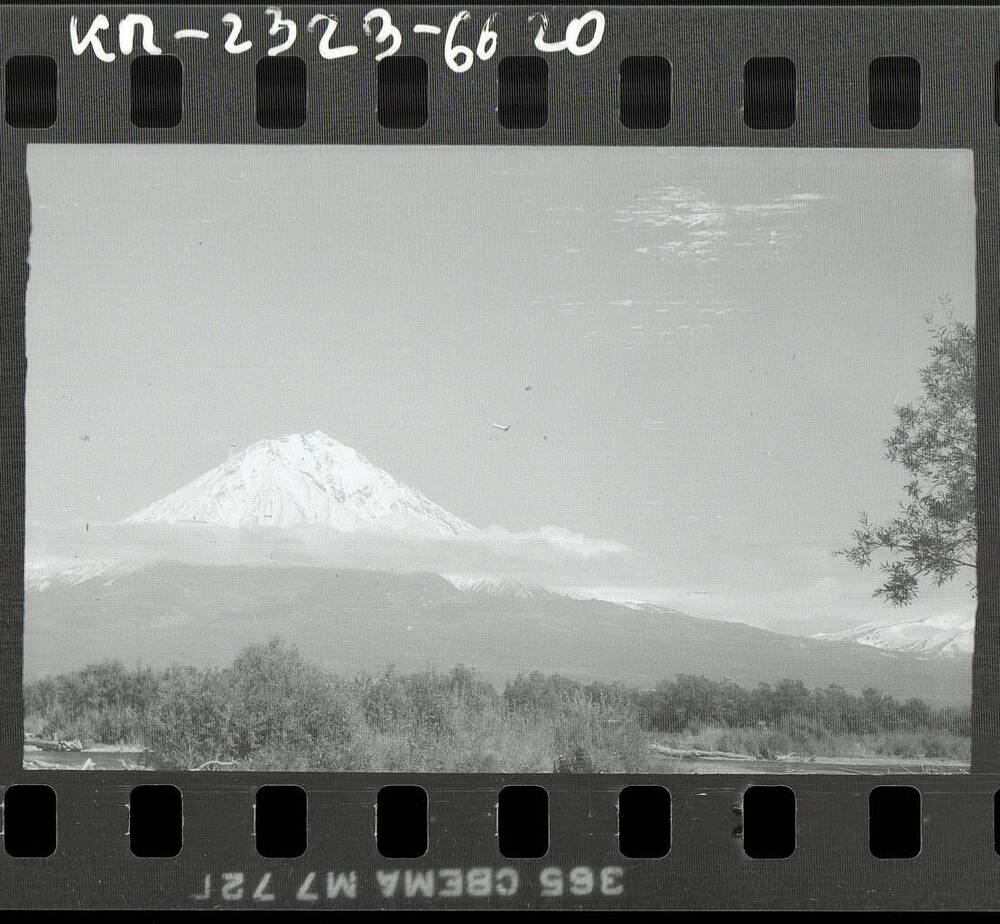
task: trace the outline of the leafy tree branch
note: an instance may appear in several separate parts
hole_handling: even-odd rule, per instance
[[[953,579],[961,568],[976,568],[976,502],[975,335],[973,329],[963,322],[952,320],[944,324],[929,324],[933,338],[930,362],[920,372],[923,395],[919,402],[896,407],[896,426],[885,442],[885,457],[902,465],[910,475],[897,515],[886,523],[874,525],[866,513],[862,515],[851,546],[838,552],[863,569],[870,566],[877,557],[883,581],[874,594],[896,605],[906,605],[916,597],[922,578],[940,586]]]

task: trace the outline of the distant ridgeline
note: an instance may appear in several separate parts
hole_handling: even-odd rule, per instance
[[[836,686],[811,690],[798,680],[746,689],[734,683],[687,676],[661,682],[652,691],[599,683],[584,684],[558,675],[523,674],[498,689],[467,668],[402,674],[391,669],[378,676],[338,677],[303,659],[295,647],[276,640],[246,647],[227,668],[128,669],[112,660],[28,683],[24,690],[25,731],[46,739],[144,746],[153,766],[190,769],[214,761],[246,769],[525,771],[652,771],[651,742],[712,747],[770,759],[790,754],[799,756],[967,759],[970,724],[968,708],[934,708],[916,698],[902,702],[870,688],[855,696]]]
[[[271,637],[282,637],[334,674],[349,677],[362,670],[377,675],[390,663],[407,673],[465,663],[499,687],[521,674],[539,672],[648,688],[682,673],[734,681],[746,688],[794,677],[815,688],[836,684],[857,695],[870,685],[903,701],[916,697],[934,705],[968,706],[971,688],[968,656],[958,653],[948,657],[883,650],[849,640],[824,640],[779,634],[740,623],[693,617],[665,607],[576,599],[510,580],[462,582],[423,572],[410,573],[326,567],[199,565],[164,561],[133,569],[106,569],[29,581],[25,595],[24,676],[28,680],[76,670],[108,659],[160,668],[176,664],[219,669],[234,660],[245,647]]]

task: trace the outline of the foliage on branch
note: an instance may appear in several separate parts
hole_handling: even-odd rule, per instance
[[[921,578],[940,585],[952,580],[961,568],[975,568],[976,542],[976,506],[975,333],[970,326],[957,320],[932,327],[931,362],[919,373],[924,393],[919,403],[897,406],[895,431],[885,440],[886,458],[901,465],[911,474],[898,514],[886,524],[874,525],[865,513],[854,531],[854,545],[839,552],[861,568],[869,567],[877,554],[884,581],[874,593],[896,605],[906,605],[916,597]]]

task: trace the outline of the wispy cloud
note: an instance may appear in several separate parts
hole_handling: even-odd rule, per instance
[[[530,305],[561,317],[568,324],[583,321],[578,337],[586,343],[604,342],[628,355],[710,335],[714,327],[753,314],[753,306],[741,300],[737,291],[718,282],[715,262],[758,274],[785,257],[789,245],[811,227],[823,227],[823,222],[809,216],[831,197],[806,190],[747,201],[723,202],[700,187],[665,185],[640,194],[603,215],[588,215],[588,222],[609,221],[610,234],[626,260],[689,264],[686,279],[692,270],[704,278],[695,289],[685,282],[686,299],[678,299],[667,283],[654,299],[646,286],[637,298],[636,290],[626,284],[619,293],[588,296],[588,291],[532,292]],[[547,207],[546,212],[568,216],[579,209]],[[582,245],[575,241],[563,248],[567,254],[576,254]]]
[[[768,248],[780,245],[801,229],[801,214],[830,197],[810,192],[794,193],[762,200],[726,205],[706,195],[704,191],[696,188],[665,186],[636,197],[628,206],[616,209],[611,221],[616,232],[635,236],[633,252],[662,259],[678,258],[700,262],[714,262],[724,257],[723,245]],[[788,221],[795,215],[796,222]]]
[[[459,536],[428,539],[367,530],[345,533],[314,527],[235,529],[188,524],[147,526],[91,523],[86,530],[33,527],[27,540],[26,574],[36,587],[65,576],[75,580],[167,560],[203,564],[330,566],[393,571],[483,572],[526,575],[547,583],[555,575],[583,580],[588,576],[618,574],[638,557],[629,546],[615,540],[590,537],[570,529],[549,525],[532,530],[512,531],[495,525]]]

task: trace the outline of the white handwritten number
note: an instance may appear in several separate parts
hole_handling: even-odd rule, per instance
[[[446,36],[444,53],[446,62],[449,68],[456,73],[462,73],[469,70],[474,63],[475,58],[472,49],[462,45],[455,45],[454,40],[456,31],[460,23],[471,18],[470,11],[462,10],[455,15],[452,19]]]
[[[112,62],[115,58],[114,53],[106,51],[103,47],[97,32],[109,29],[110,25],[108,18],[102,13],[95,18],[81,41],[78,31],[78,20],[76,16],[70,16],[70,37],[73,54],[78,57],[85,52],[88,46],[93,46],[93,50],[96,57],[105,62]]]
[[[222,22],[232,27],[224,45],[224,49],[231,54],[240,54],[244,53],[252,48],[252,43],[249,39],[242,42],[237,42],[242,28],[242,21],[239,15],[230,11],[222,17]]]
[[[287,31],[288,37],[285,42],[268,49],[267,56],[276,56],[288,49],[295,43],[297,32],[297,26],[293,19],[282,19],[282,14],[280,8],[266,8],[265,14],[272,16],[274,20],[268,31],[269,36],[277,36],[282,29]]]
[[[338,25],[338,20],[333,16],[319,13],[313,16],[306,27],[311,34],[321,21],[326,20],[327,24],[319,45],[319,50],[322,57],[327,60],[358,54],[358,46],[351,45],[332,47],[331,42]]]
[[[498,38],[497,33],[493,31],[492,27],[497,15],[495,12],[486,21],[481,32],[476,51],[477,57],[483,61],[489,60],[495,53],[497,49]]]
[[[605,18],[603,13],[597,10],[591,10],[582,16],[572,19],[568,25],[564,39],[553,43],[545,39],[545,33],[548,28],[548,17],[541,13],[534,13],[529,16],[529,22],[536,18],[541,18],[541,24],[534,42],[536,49],[543,52],[550,53],[566,50],[575,56],[583,56],[594,50],[601,42],[605,28]],[[594,27],[594,32],[590,40],[581,45],[579,41],[582,31],[592,23]]]
[[[576,56],[583,56],[594,50],[602,40],[605,28],[605,18],[603,12],[592,10],[582,16],[572,20],[567,28],[567,50]],[[579,45],[579,36],[591,21],[594,25],[594,33],[591,39],[583,45]]]
[[[451,21],[445,40],[445,59],[448,66],[453,72],[460,73],[468,71],[473,65],[476,57],[484,61],[492,57],[497,47],[497,34],[491,28],[497,14],[490,15],[482,29],[475,53],[467,46],[455,44],[455,36],[458,26],[463,22],[471,18],[469,11],[463,10],[456,14]]]
[[[376,43],[381,44],[387,41],[391,42],[388,48],[375,56],[375,61],[377,62],[388,56],[392,55],[401,48],[402,40],[401,33],[392,23],[390,14],[384,9],[378,8],[367,13],[363,19],[363,29],[366,35],[372,36],[373,32],[371,24],[373,19],[378,18],[381,23],[380,29],[374,37]]]

